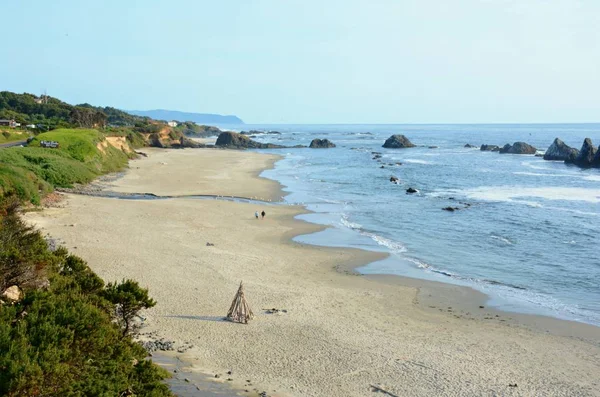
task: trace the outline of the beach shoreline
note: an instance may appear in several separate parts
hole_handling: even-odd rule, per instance
[[[386,275],[357,275],[355,268],[386,256],[381,253],[351,249],[314,246],[292,241],[293,237],[322,230],[326,227],[294,218],[309,211],[297,206],[270,206],[262,229],[253,216],[255,204],[186,199],[172,199],[150,202],[119,200],[84,196],[68,195],[66,208],[50,209],[43,213],[27,214],[27,218],[83,257],[97,273],[107,281],[123,276],[139,279],[164,305],[148,312],[150,330],[188,342],[196,335],[189,327],[200,327],[219,347],[200,342],[183,356],[208,375],[228,368],[224,363],[234,362],[236,378],[231,384],[239,390],[248,387],[237,379],[237,371],[273,395],[365,395],[371,383],[404,395],[424,395],[431,392],[476,393],[493,387],[508,394],[508,373],[527,388],[518,390],[525,395],[539,393],[556,396],[568,390],[586,395],[600,395],[593,374],[600,366],[598,358],[600,328],[589,325],[550,318],[497,311],[484,307],[485,295],[467,287]],[[197,149],[188,151],[151,150],[149,158],[130,163],[130,170],[110,188],[118,192],[150,192],[158,194],[202,193],[254,197],[278,202],[284,187],[259,175],[279,159],[275,156],[255,153]],[[259,318],[247,327],[219,321],[239,281],[243,277]],[[580,353],[571,364],[576,377],[567,375],[548,358],[555,356],[543,347],[548,343],[567,354]],[[160,287],[177,286],[198,289],[222,284],[223,290],[197,293],[204,299],[193,299],[181,293],[174,299]],[[214,244],[219,255],[185,241],[193,227],[203,231],[202,238]],[[545,386],[541,373],[532,369],[542,361],[562,383],[560,387]],[[136,239],[142,252],[131,252],[120,239],[147,231],[151,243]],[[448,381],[438,381],[432,372],[417,374],[408,369],[413,361],[447,374]],[[493,340],[507,341],[508,352],[497,347],[471,347],[473,341],[481,343]],[[174,257],[177,271],[190,274],[165,274],[161,259]],[[275,302],[290,313],[276,317],[262,312]],[[498,368],[485,367],[483,378],[477,369],[490,357],[500,357]],[[174,309],[190,305],[203,316],[186,313],[173,317]],[[395,350],[415,358],[390,365]],[[142,247],[169,250],[168,255],[149,255]],[[422,381],[424,385],[408,389],[400,379]],[[510,363],[525,351],[534,354],[526,362]],[[189,171],[193,161],[202,165],[203,176]],[[424,336],[444,354],[436,354],[424,343]],[[108,218],[101,221],[88,212],[92,207]],[[455,338],[429,336],[444,329]],[[257,338],[257,346],[247,346],[243,338]],[[478,363],[463,363],[465,352],[469,358],[477,356]],[[136,266],[118,266],[119,260],[132,260]],[[190,219],[186,214],[207,214],[206,219]],[[236,247],[226,246],[231,239],[247,243]],[[488,386],[492,372],[498,385]],[[471,378],[467,386],[460,376]],[[454,356],[463,357],[462,367]],[[290,349],[275,349],[286,343]],[[265,355],[273,354],[273,360],[264,359]],[[190,256],[198,260],[187,264]],[[117,222],[124,230],[114,229]],[[324,357],[321,351],[334,357]],[[295,313],[309,314],[306,318]]]

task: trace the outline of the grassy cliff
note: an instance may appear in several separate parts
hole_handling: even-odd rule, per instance
[[[108,144],[102,133],[96,130],[78,129],[59,129],[38,135],[27,147],[17,147],[0,149],[0,198],[9,195],[16,195],[22,200],[38,204],[43,196],[57,187],[71,187],[77,183],[87,183],[102,174],[120,170],[127,165],[129,154]],[[61,144],[58,149],[41,148],[39,143],[43,140],[57,141]]]

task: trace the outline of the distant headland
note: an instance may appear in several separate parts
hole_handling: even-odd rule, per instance
[[[243,120],[234,115],[225,115],[201,113],[191,113],[160,109],[148,110],[143,111],[137,110],[127,110],[128,113],[140,116],[147,117],[157,120],[164,120],[169,121],[173,120],[182,122],[185,121],[192,121],[197,123],[212,124],[244,124]]]

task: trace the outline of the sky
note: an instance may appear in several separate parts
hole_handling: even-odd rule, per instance
[[[0,90],[48,94],[73,104],[82,103],[136,110],[165,109],[204,113],[234,114],[248,123],[472,123],[600,122],[600,1],[596,0],[266,0],[215,1],[193,0],[0,0],[2,49],[4,54],[0,63]]]

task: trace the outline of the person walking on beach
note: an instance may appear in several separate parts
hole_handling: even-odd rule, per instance
[[[261,212],[262,219],[263,217],[263,220],[266,214],[264,210]]]
[[[255,218],[258,219],[259,217],[259,212],[257,211],[255,211]]]

